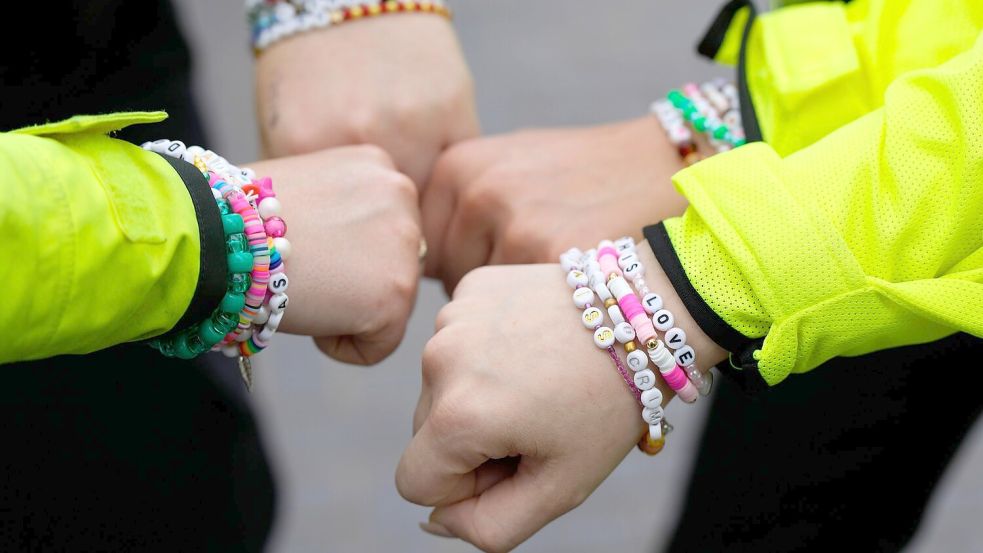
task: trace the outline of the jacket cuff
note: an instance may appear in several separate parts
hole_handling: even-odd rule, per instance
[[[730,353],[729,363],[718,365],[717,370],[733,379],[748,394],[756,394],[768,389],[768,385],[759,372],[755,352],[761,348],[764,339],[748,338],[725,322],[703,299],[689,280],[663,223],[644,227],[643,232],[655,256],[675,290],[693,319],[705,334],[717,344]]]
[[[172,166],[184,183],[194,206],[199,227],[200,245],[199,273],[194,294],[185,312],[173,327],[162,337],[166,337],[207,318],[221,302],[227,289],[227,278],[228,270],[224,230],[219,209],[206,178],[195,166],[182,160],[166,156],[161,156]]]

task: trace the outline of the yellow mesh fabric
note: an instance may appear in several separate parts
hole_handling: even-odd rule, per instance
[[[960,330],[983,337],[983,34],[968,51],[935,68],[912,71],[897,79],[885,92],[884,107],[853,121],[808,147],[784,158],[769,144],[754,144],[707,160],[677,174],[673,182],[692,204],[683,217],[666,221],[666,228],[688,276],[703,300],[732,327],[750,337],[766,336],[759,357],[759,370],[768,384],[778,383],[791,373],[807,371],[835,356],[850,356],[902,345],[932,341]]]

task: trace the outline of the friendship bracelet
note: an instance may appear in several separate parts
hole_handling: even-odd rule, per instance
[[[656,100],[649,109],[656,117],[686,164],[690,165],[702,159],[694,139],[693,130],[704,134],[712,147],[719,153],[738,147],[746,143],[740,112],[739,94],[735,86],[724,79],[716,79],[698,86],[694,83],[687,83],[681,88],[670,91],[665,99]]]
[[[281,39],[309,30],[325,28],[348,21],[388,14],[410,12],[433,13],[451,19],[451,13],[444,0],[413,1],[409,0],[246,0],[247,18],[251,31],[251,41],[255,52],[258,53]]]

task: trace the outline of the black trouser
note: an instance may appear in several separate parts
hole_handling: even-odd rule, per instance
[[[721,377],[677,529],[668,550],[672,552],[743,552],[830,551],[897,552],[907,544],[917,528],[932,491],[983,406],[981,397],[983,341],[966,335],[956,335],[933,344],[895,349],[855,358],[839,358],[803,375],[794,375],[775,388],[751,399],[726,378]]]

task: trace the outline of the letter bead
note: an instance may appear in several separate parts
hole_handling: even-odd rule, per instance
[[[623,269],[633,264],[638,262],[638,256],[633,252],[627,252],[622,254],[621,254],[618,260],[619,267]]]
[[[269,301],[268,305],[271,313],[278,313],[283,311],[288,306],[289,300],[288,296],[284,293],[280,293],[272,296]]]
[[[614,334],[617,341],[622,344],[635,340],[635,330],[628,322],[622,322],[615,325],[614,330]]]
[[[582,287],[575,290],[572,295],[573,301],[576,307],[583,309],[589,304],[593,303],[595,297],[594,293],[590,288]]]
[[[568,273],[567,277],[567,281],[568,285],[572,288],[584,287],[588,285],[589,281],[588,276],[581,271],[577,270],[573,270]]]
[[[686,333],[680,328],[674,327],[665,332],[665,342],[667,346],[675,350],[680,348],[686,345]]]
[[[646,369],[648,362],[647,355],[643,351],[636,349],[628,354],[627,359],[627,365],[633,372],[637,372]]]
[[[695,350],[690,346],[686,345],[675,351],[675,361],[682,367],[686,367],[695,363],[696,356],[695,355]]]
[[[653,314],[652,323],[658,331],[665,332],[674,326],[674,318],[671,312],[665,309],[661,309]]]
[[[639,390],[645,391],[653,388],[656,382],[655,373],[649,369],[645,369],[634,373],[634,383]]]
[[[284,293],[287,289],[289,284],[289,280],[286,274],[282,273],[277,273],[272,275],[268,284],[268,289],[274,294]]]
[[[591,307],[584,310],[582,314],[582,321],[586,328],[593,330],[603,322],[603,313],[598,307]]]
[[[645,407],[642,411],[642,418],[650,425],[660,425],[664,417],[664,409],[660,406],[655,408]]]
[[[633,238],[629,237],[623,237],[613,242],[615,248],[619,253],[630,252],[634,252],[636,246]]]
[[[662,297],[654,293],[648,293],[642,299],[642,306],[649,315],[653,315],[658,311],[662,309],[663,303]]]
[[[662,393],[658,388],[654,387],[641,393],[641,401],[644,406],[650,408],[661,407],[664,398]]]
[[[600,348],[605,349],[613,345],[615,342],[614,332],[610,328],[602,326],[596,329],[594,333],[594,343]]]
[[[626,322],[619,306],[616,304],[608,307],[607,311],[611,319],[616,325],[622,323]]]
[[[623,269],[623,274],[628,278],[637,281],[644,275],[644,267],[641,263],[636,261],[636,262],[630,264]]]

